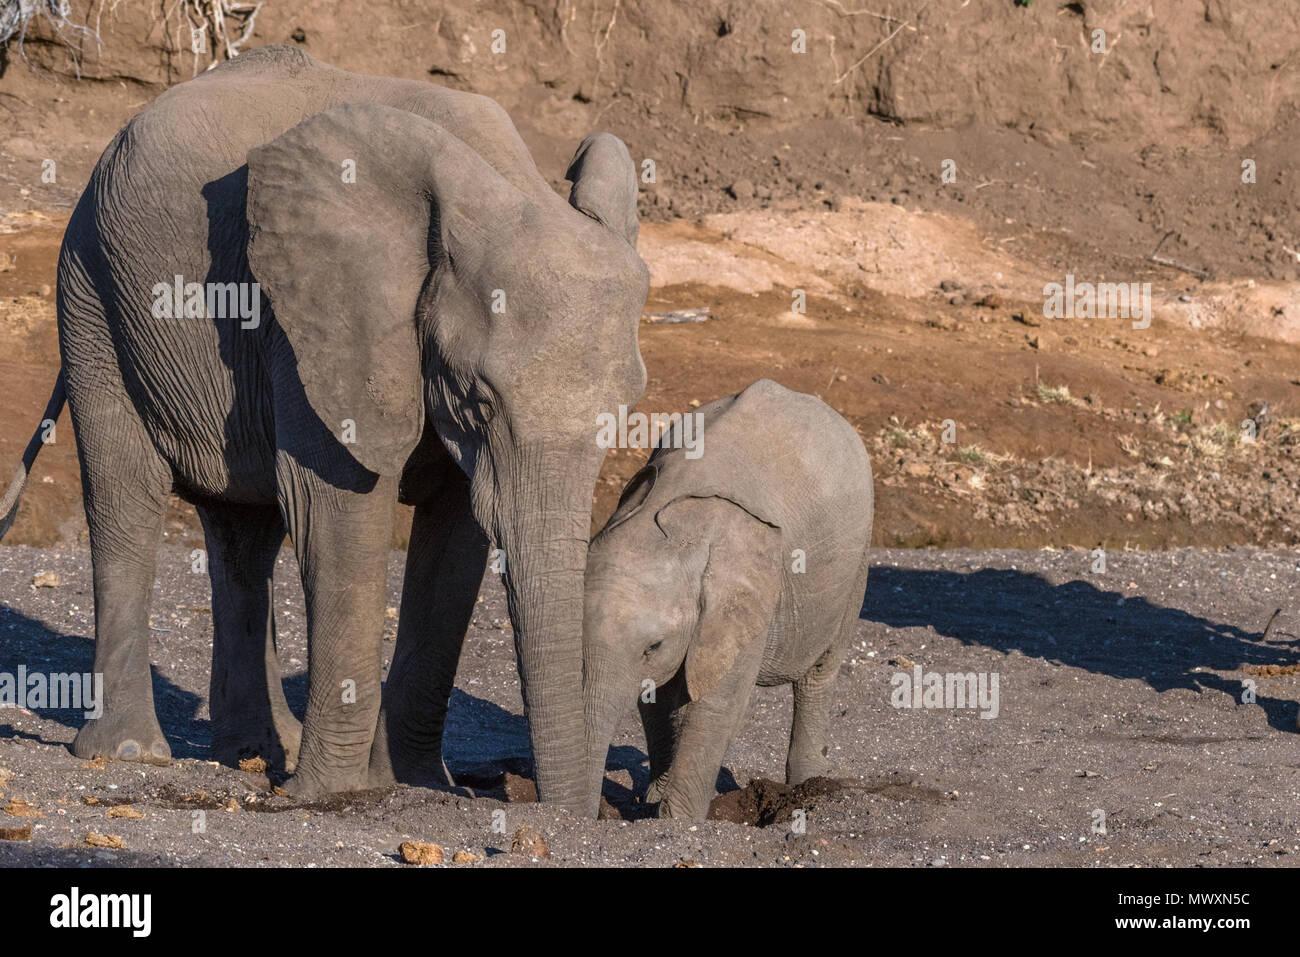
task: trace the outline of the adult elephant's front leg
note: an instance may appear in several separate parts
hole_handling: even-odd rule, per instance
[[[397,480],[381,476],[365,491],[346,491],[328,486],[311,474],[295,470],[288,483],[281,483],[286,521],[297,554],[306,600],[308,649],[308,697],[297,770],[286,787],[298,796],[365,789],[367,785],[367,767],[381,700],[382,628],[385,603],[387,562],[391,541]]]
[[[370,785],[447,783],[442,757],[442,739],[447,707],[464,638],[482,581],[489,540],[471,513],[468,480],[458,468],[449,464],[445,483],[434,502],[416,507],[407,557],[396,646],[370,760]]]

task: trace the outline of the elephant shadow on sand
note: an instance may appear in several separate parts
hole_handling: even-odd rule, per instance
[[[95,642],[88,636],[62,633],[11,608],[0,606],[0,674],[17,675],[21,665],[28,673],[39,672],[49,675],[93,673]],[[175,758],[208,758],[211,740],[207,720],[197,718],[202,698],[165,677],[155,665],[151,670],[153,692],[160,722]],[[66,748],[70,742],[56,741],[15,725],[20,712],[0,707],[0,738],[16,738]],[[75,730],[86,724],[85,708],[30,708],[32,713]]]
[[[1240,700],[1243,682],[1211,673],[1255,665],[1285,665],[1300,662],[1300,639],[1275,629],[1265,642],[1265,620],[1258,621],[1259,633],[1216,621],[1077,579],[1056,586],[1037,574],[1007,569],[985,569],[963,572],[878,566],[871,569],[861,618],[896,628],[932,626],[939,634],[1006,653],[1013,651],[1120,679],[1140,679],[1159,693],[1180,688],[1201,692],[1218,691]],[[1288,732],[1296,731],[1296,702],[1258,694],[1256,703],[1265,710],[1270,726]]]
[[[505,773],[531,778],[533,771],[526,718],[456,687],[451,694],[445,731],[447,765],[457,783],[481,795],[502,792]],[[0,604],[0,673],[17,677],[21,666],[29,673],[84,675],[93,672],[95,644],[90,636],[61,632],[40,620]],[[200,716],[206,692],[197,693],[171,679],[154,664],[151,668],[152,687],[159,719],[174,758],[209,759],[212,741],[209,719]],[[22,711],[0,707],[0,738],[18,739],[65,749],[70,742],[24,726]],[[85,708],[41,707],[27,709],[42,719],[76,731],[86,723]],[[285,695],[292,711],[301,719],[307,703],[307,672],[303,670],[284,676]],[[205,688],[208,678],[208,661],[188,662],[179,665],[188,678],[186,684]],[[645,753],[623,747],[620,752],[636,752],[621,756],[633,763],[647,761]],[[641,777],[648,778],[648,770],[640,768]]]

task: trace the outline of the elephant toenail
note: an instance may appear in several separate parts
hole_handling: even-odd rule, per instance
[[[140,746],[135,740],[128,740],[121,743],[116,751],[119,758],[128,760],[137,759],[140,755]]]

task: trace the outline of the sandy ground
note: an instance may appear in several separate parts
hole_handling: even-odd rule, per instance
[[[447,732],[448,764],[473,790],[454,793],[404,787],[305,805],[274,793],[270,777],[209,762],[206,698],[211,631],[207,578],[190,574],[187,552],[166,548],[152,610],[154,682],[160,718],[177,760],[170,768],[80,761],[67,750],[82,716],[65,712],[0,711],[0,827],[33,826],[29,841],[0,841],[0,864],[396,865],[400,843],[416,839],[481,856],[477,868],[532,863],[510,847],[521,825],[537,827],[550,849],[549,864],[994,866],[999,865],[1290,865],[1300,853],[1300,754],[1296,729],[1300,562],[1292,552],[1253,550],[1110,553],[1105,574],[1095,574],[1086,551],[879,551],[853,649],[837,683],[831,742],[840,783],[786,798],[753,779],[780,777],[790,710],[788,688],[759,689],[720,777],[719,815],[753,807],[776,819],[766,828],[728,821],[583,820],[541,805],[507,801],[528,769],[528,748],[503,593],[489,576],[461,664]],[[93,655],[89,562],[83,549],[0,548],[0,670],[90,671]],[[913,667],[999,675],[998,717],[983,720],[975,710],[893,708],[892,677]],[[289,701],[301,710],[305,692],[304,623],[293,558],[284,555],[275,598]],[[635,819],[647,775],[643,737],[631,709],[610,755],[604,796],[623,815]],[[87,847],[89,833],[120,836],[122,850]],[[397,604],[402,555],[391,562],[391,603]],[[57,587],[33,586],[39,572],[55,572]],[[1246,681],[1253,681],[1254,702],[1241,702]],[[1283,609],[1263,642],[1265,623]],[[1093,831],[1103,811],[1106,833]]]

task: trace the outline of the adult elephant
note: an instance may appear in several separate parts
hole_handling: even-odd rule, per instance
[[[105,713],[80,729],[72,748],[78,756],[165,762],[171,756],[155,714],[150,680],[148,607],[164,513],[172,490],[195,504],[204,525],[213,590],[214,654],[210,704],[217,755],[227,759],[252,751],[284,757],[294,793],[310,795],[437,773],[444,710],[491,540],[500,545],[540,798],[576,804],[584,775],[581,652],[584,572],[593,489],[603,454],[595,439],[596,415],[638,400],[646,382],[636,334],[649,276],[636,251],[635,170],[623,142],[604,133],[587,137],[566,174],[573,182],[568,204],[542,178],[504,110],[486,98],[415,82],[356,75],[328,67],[295,48],[255,50],[163,94],[128,124],[104,152],[70,222],[59,261],[58,308],[62,370],[51,408],[65,387],[78,443],[94,573],[97,672],[104,673]],[[274,648],[270,574],[286,531],[296,551],[306,596],[309,650],[308,705],[301,729],[285,705]],[[381,628],[394,495],[415,506],[395,658],[381,720]],[[37,443],[35,439],[0,511],[9,523]]]

